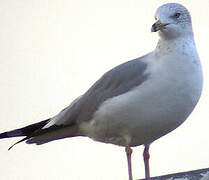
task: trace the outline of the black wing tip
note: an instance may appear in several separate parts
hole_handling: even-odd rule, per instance
[[[25,137],[11,146],[9,147],[8,151],[10,150],[16,145],[30,138],[32,134],[36,131],[40,129],[46,124],[48,123],[50,119],[49,119],[36,123],[32,124],[22,128],[13,130],[11,131],[0,133],[0,139],[6,138],[10,138],[15,137],[25,136]]]
[[[50,119],[49,119],[36,123],[26,126],[25,127],[13,130],[1,133],[0,135],[0,139],[7,138],[15,137],[24,136],[29,136],[37,130],[41,128],[48,123]]]
[[[7,132],[2,133],[0,135],[0,139],[7,138],[8,138],[8,136]]]

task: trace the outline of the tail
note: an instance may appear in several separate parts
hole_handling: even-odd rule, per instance
[[[34,132],[38,131],[39,130],[48,123],[50,119],[49,119],[33,124],[29,125],[25,127],[21,128],[6,132],[0,134],[0,139],[7,138],[17,137],[21,136],[25,136],[26,137],[22,139],[11,146],[8,150],[10,150],[13,146],[30,138]]]

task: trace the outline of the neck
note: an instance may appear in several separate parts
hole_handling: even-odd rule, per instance
[[[177,52],[185,54],[189,54],[191,50],[192,50],[196,49],[194,40],[193,35],[189,35],[185,36],[181,36],[176,38],[170,39],[168,39],[160,38],[158,42],[157,46],[155,50],[155,54],[158,55],[160,54],[161,55],[170,53],[175,52],[175,53]]]

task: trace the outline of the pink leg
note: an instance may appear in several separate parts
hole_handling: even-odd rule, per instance
[[[129,180],[133,180],[132,174],[132,170],[131,159],[132,149],[130,147],[126,147],[125,149],[127,158],[128,166],[128,168]]]
[[[146,144],[144,150],[143,155],[144,159],[145,171],[145,176],[146,180],[148,178],[150,178],[150,174],[149,161],[150,156],[149,153],[149,145],[150,147],[149,143],[147,146]]]

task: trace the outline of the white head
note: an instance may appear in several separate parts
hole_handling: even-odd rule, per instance
[[[182,36],[189,35],[193,35],[191,20],[191,18],[190,14],[187,9],[183,6],[179,4],[175,3],[168,3],[163,5],[158,8],[155,14],[155,19],[158,21],[154,24],[153,25],[151,31],[154,32],[158,31],[161,38],[166,39],[171,39],[176,38]]]

